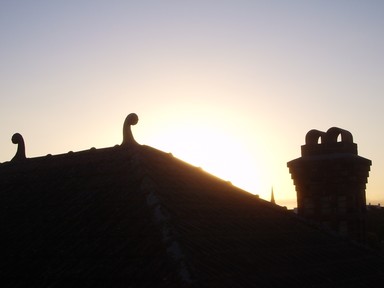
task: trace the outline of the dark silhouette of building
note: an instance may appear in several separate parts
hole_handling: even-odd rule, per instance
[[[367,207],[367,244],[374,249],[378,250],[382,253],[384,253],[384,208],[379,205],[374,205],[368,204]]]
[[[357,144],[353,143],[353,138],[351,132],[333,126],[326,133],[316,130],[309,131],[306,136],[305,143],[301,148],[301,157],[287,163],[295,185],[297,193],[298,215],[315,221],[341,234],[361,242],[365,242],[365,227],[366,205],[365,190],[371,164],[370,160],[358,156],[357,149]]]
[[[32,158],[26,157],[23,144],[14,160],[0,164],[0,287],[230,287],[379,287],[384,280],[384,260],[374,253],[324,231],[280,207],[236,187],[229,183],[157,149],[136,143],[129,128],[138,121],[138,116],[130,114],[125,121],[123,143],[114,147]]]

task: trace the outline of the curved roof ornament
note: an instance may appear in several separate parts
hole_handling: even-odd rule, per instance
[[[130,145],[134,144],[138,144],[135,140],[132,133],[131,128],[132,125],[136,125],[138,122],[139,119],[136,113],[130,113],[126,118],[124,122],[123,129],[123,139],[122,146]]]
[[[17,151],[15,155],[12,159],[11,161],[22,161],[26,159],[25,147],[25,143],[23,138],[21,134],[17,133],[15,133],[12,137],[11,139],[13,144],[18,144],[18,146]]]

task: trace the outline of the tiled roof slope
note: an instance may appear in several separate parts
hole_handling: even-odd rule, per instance
[[[384,282],[383,259],[371,252],[320,230],[302,221],[288,211],[263,200],[176,158],[171,155],[144,145],[124,145],[116,147],[28,159],[0,164],[0,287],[378,287]]]
[[[241,190],[224,181],[216,179],[194,167],[189,167],[176,159],[144,146],[143,161],[146,165],[147,172],[155,186],[153,188],[162,206],[169,215],[171,226],[183,248],[183,256],[190,266],[190,272],[196,279],[201,287],[374,287],[384,281],[384,261],[372,253],[304,222],[288,211]]]
[[[0,223],[1,227],[0,248],[0,287],[7,287],[49,287],[126,287],[130,285],[141,287],[167,287],[168,283],[178,283],[175,265],[168,257],[162,239],[161,233],[153,219],[153,215],[147,203],[146,196],[140,192],[141,180],[135,169],[131,154],[116,148],[112,148],[70,154],[29,159],[21,163],[5,163],[0,166]]]

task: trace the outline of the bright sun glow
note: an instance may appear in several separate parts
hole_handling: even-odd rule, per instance
[[[24,135],[28,157],[106,147],[121,143],[121,129],[126,114],[136,112],[141,120],[133,129],[135,138],[141,144],[160,149],[209,172],[269,201],[272,185],[277,204],[292,208],[296,206],[296,192],[286,163],[298,157],[306,133],[311,129],[326,130],[334,125],[351,131],[359,148],[359,155],[373,161],[367,188],[367,201],[373,203],[383,203],[384,180],[381,176],[384,170],[384,133],[378,133],[377,126],[384,121],[383,104],[383,61],[384,38],[382,34],[384,1],[359,1],[360,5],[344,5],[339,1],[305,1],[312,4],[300,5],[285,4],[292,1],[160,1],[151,1],[118,1],[115,6],[106,1],[76,1],[76,10],[70,1],[51,1],[51,6],[26,0],[21,6],[14,1],[0,1],[0,34],[2,38],[0,76],[0,123],[0,162],[9,161],[17,150],[10,140],[15,131]]]
[[[237,139],[235,135],[230,135],[220,128],[190,126],[182,128],[179,126],[166,129],[155,135],[152,135],[153,138],[149,140],[152,146],[157,148],[166,152],[171,152],[174,156],[194,165],[200,167],[206,171],[232,183],[233,184],[254,194],[258,194],[263,198],[268,198],[270,193],[271,181],[266,173],[268,169],[260,169],[265,162],[262,158],[255,155],[255,151],[259,151],[256,146],[251,149]]]

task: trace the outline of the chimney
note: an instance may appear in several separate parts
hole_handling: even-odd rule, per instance
[[[333,126],[326,132],[311,130],[306,134],[305,145],[301,146],[301,157],[287,163],[292,178],[297,192],[298,215],[317,222],[327,228],[337,232],[342,235],[361,242],[365,242],[365,226],[366,204],[365,190],[371,164],[371,160],[358,156],[357,149],[357,144],[353,143],[353,138],[350,132]]]

